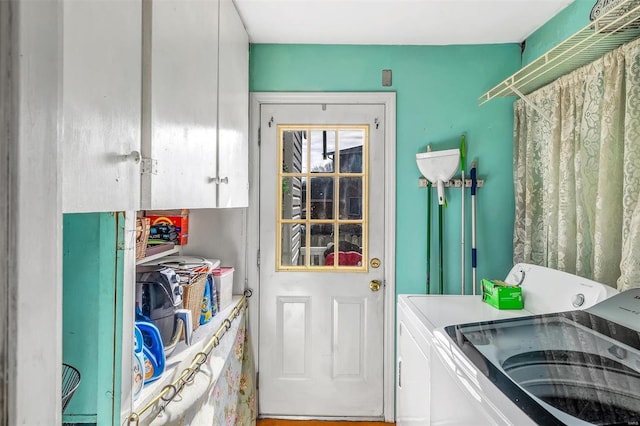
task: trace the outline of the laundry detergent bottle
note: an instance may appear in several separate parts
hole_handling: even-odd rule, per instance
[[[134,332],[133,371],[133,379],[132,390],[133,398],[135,401],[143,389],[145,372],[144,349],[143,337],[139,328],[135,325]]]
[[[166,362],[165,354],[159,329],[153,323],[145,321],[136,321],[135,325],[141,333],[143,342],[144,368],[144,384],[152,382],[160,377],[164,371]]]

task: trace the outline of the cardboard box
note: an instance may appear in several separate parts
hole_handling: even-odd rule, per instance
[[[222,310],[232,303],[233,279],[234,267],[220,267],[214,269],[212,273],[218,295],[219,309]]]
[[[482,291],[482,300],[487,303],[499,309],[523,309],[522,289],[519,287],[505,283],[499,280],[492,280],[482,279],[481,283]]]
[[[186,210],[171,210],[149,211],[146,212],[145,217],[150,218],[150,226],[166,224],[175,226],[175,227],[178,234],[177,245],[186,245],[188,242],[188,229],[189,219],[188,215],[189,211],[185,209]]]

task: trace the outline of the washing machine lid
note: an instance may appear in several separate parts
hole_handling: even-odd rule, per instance
[[[445,331],[477,369],[538,424],[578,424],[582,422],[605,425],[636,424],[640,423],[640,306],[633,308],[640,300],[640,292],[615,295],[617,302],[609,300],[605,312],[613,312],[623,319],[622,324],[596,314],[604,310],[593,308],[588,311],[574,311],[460,325],[445,327]]]

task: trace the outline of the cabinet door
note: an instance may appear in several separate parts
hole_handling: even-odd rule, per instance
[[[86,212],[135,210],[139,208],[140,166],[135,153],[140,151],[141,57],[141,0],[114,1],[63,1],[63,49],[62,114],[63,212]]]
[[[221,0],[220,6],[219,75],[219,138],[218,161],[219,168],[218,207],[248,207],[248,127],[249,43],[247,33],[232,0]]]
[[[403,320],[399,320],[398,335],[398,378],[396,398],[397,413],[396,420],[398,426],[410,425],[419,426],[430,424],[430,369],[428,356],[422,351],[414,337]]]
[[[192,208],[215,207],[216,197],[217,112],[218,50],[218,0],[189,1],[175,0],[152,0],[143,4],[143,128],[142,139],[143,163],[142,186],[142,209]]]
[[[63,219],[63,268],[62,345],[63,361],[77,368],[81,372],[80,384],[64,413],[63,423],[109,425],[120,425],[120,387],[122,350],[123,308],[127,303],[123,297],[125,259],[130,253],[125,250],[126,238],[124,213],[91,213],[87,214],[64,214]],[[128,351],[130,358],[131,350],[130,345]]]

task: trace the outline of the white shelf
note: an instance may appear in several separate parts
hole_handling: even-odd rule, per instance
[[[174,246],[174,247],[168,250],[146,257],[143,258],[137,261],[136,260],[136,265],[139,265],[174,254],[179,254],[181,251],[181,246]]]
[[[625,0],[615,7],[558,45],[488,91],[479,98],[481,105],[497,97],[524,96],[568,73],[601,57],[618,47],[640,36],[640,0]]]

